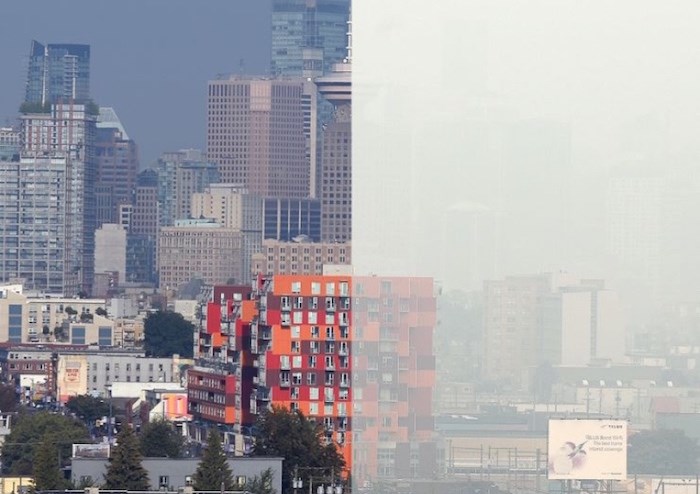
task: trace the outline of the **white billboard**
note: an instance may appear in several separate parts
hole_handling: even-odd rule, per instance
[[[627,422],[623,420],[584,420],[566,419],[566,420],[549,420],[548,449],[548,478],[554,480],[625,480],[627,476]]]

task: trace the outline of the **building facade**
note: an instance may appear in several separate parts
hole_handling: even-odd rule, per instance
[[[132,204],[136,179],[139,169],[138,150],[134,141],[130,139],[116,113],[112,108],[101,108],[96,126],[96,149],[98,196],[97,205],[97,228],[104,223],[118,223],[120,206],[127,204]]]
[[[436,322],[436,308],[432,280],[403,278],[354,278],[349,275],[316,276],[276,275],[271,277],[259,276],[252,286],[215,287],[211,301],[206,304],[195,349],[196,365],[187,373],[188,401],[193,419],[222,426],[238,452],[245,453],[251,445],[249,434],[256,416],[272,404],[298,410],[323,425],[326,441],[335,444],[343,455],[355,482],[395,475],[416,475],[435,466],[436,458],[433,438],[432,395],[435,379],[432,335]]]
[[[211,184],[203,193],[193,193],[192,198],[191,214],[193,218],[212,219],[225,228],[237,230],[241,232],[243,244],[242,272],[245,274],[250,273],[252,256],[260,251],[262,234],[262,210],[263,206],[261,198],[247,193],[245,189],[233,184]]]
[[[309,73],[320,74],[331,70],[333,64],[340,62],[345,58],[347,51],[347,37],[350,8],[350,0],[274,0],[272,10],[272,37],[271,72],[273,76],[308,76]]]
[[[298,199],[266,198],[263,202],[263,240],[276,240],[289,242],[303,238],[312,242],[321,242],[321,202],[317,199]]]
[[[321,144],[320,169],[318,185],[322,207],[322,241],[327,242],[346,242],[351,240],[352,212],[352,147],[351,92],[351,62],[335,64],[332,72],[325,76],[316,79],[316,83],[322,96],[333,105],[334,110],[332,118],[323,129]]]
[[[225,283],[231,279],[241,280],[243,276],[242,267],[242,233],[237,230],[220,227],[217,223],[205,220],[193,221],[176,223],[175,227],[161,227],[158,245],[158,262],[159,286],[164,289],[176,290],[193,279],[200,279],[209,285]]]
[[[85,105],[69,104],[53,104],[45,113],[24,113],[21,118],[22,133],[20,161],[0,162],[0,240],[3,255],[0,261],[0,280],[22,279],[28,288],[72,295],[82,291],[90,293],[94,271],[95,187],[94,145],[95,117]]]
[[[283,275],[324,275],[324,266],[333,265],[351,265],[352,251],[350,243],[317,243],[295,242],[283,242],[275,240],[263,240],[261,252],[253,255],[251,263],[252,270],[251,275],[262,273],[268,275],[278,274]]]
[[[69,100],[85,103],[90,99],[90,46],[81,44],[51,44],[45,45],[33,40],[30,48],[27,83],[24,102],[45,105]]]
[[[304,198],[309,196],[310,186],[310,166],[307,157],[303,101],[305,87],[302,79],[271,79],[232,76],[210,81],[208,87],[207,157],[218,164],[221,182],[241,185],[254,195],[265,197]]]
[[[118,279],[124,280],[126,276],[127,233],[121,225],[105,223],[95,231],[95,273],[118,272]]]

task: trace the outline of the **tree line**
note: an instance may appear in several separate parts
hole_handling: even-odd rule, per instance
[[[2,448],[3,474],[34,477],[36,491],[58,490],[89,487],[89,485],[74,485],[62,475],[63,469],[69,465],[74,443],[90,443],[92,439],[89,429],[81,419],[95,421],[104,412],[100,399],[77,397],[69,401],[70,409],[78,411],[75,417],[46,412],[20,413]],[[282,494],[291,493],[295,473],[308,485],[310,477],[342,479],[346,463],[334,443],[325,441],[323,427],[299,412],[279,407],[274,407],[259,418],[255,428],[252,456],[270,456],[284,458],[281,476]],[[96,479],[95,484],[110,490],[149,490],[150,480],[142,462],[143,457],[158,457],[179,458],[185,455],[185,439],[170,422],[159,420],[145,424],[138,432],[128,425],[122,426],[116,437],[116,445],[111,448],[107,471],[103,479]],[[211,429],[193,480],[194,490],[205,491],[235,490],[239,489],[222,445],[222,440],[217,430]],[[252,494],[276,494],[273,489],[274,471],[266,470],[247,482],[244,489]]]

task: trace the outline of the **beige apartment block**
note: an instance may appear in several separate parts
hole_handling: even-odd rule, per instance
[[[351,243],[307,243],[285,242],[273,240],[264,240],[262,244],[262,253],[252,255],[252,275],[263,274],[312,275],[324,275],[324,266],[331,265],[351,265]]]
[[[214,222],[196,221],[177,221],[175,226],[162,228],[159,237],[158,269],[161,290],[175,290],[193,279],[202,279],[207,285],[223,284],[232,278],[240,282],[242,278],[242,235],[240,231],[224,228]]]

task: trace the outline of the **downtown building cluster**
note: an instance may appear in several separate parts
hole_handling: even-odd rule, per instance
[[[346,460],[346,473],[361,482],[387,478],[430,477],[439,467],[432,412],[435,365],[432,342],[437,317],[433,280],[426,278],[357,277],[352,275],[352,110],[349,0],[274,0],[272,16],[272,64],[270,74],[219,76],[206,84],[206,150],[186,149],[164,152],[152,166],[141,170],[137,147],[113,108],[99,107],[89,97],[90,46],[33,44],[19,129],[0,129],[0,282],[21,284],[31,295],[9,291],[0,302],[0,319],[7,305],[8,343],[4,367],[13,380],[23,380],[15,359],[31,359],[36,380],[48,375],[47,393],[65,401],[72,393],[105,393],[105,387],[124,378],[131,384],[159,381],[161,362],[131,359],[143,337],[143,314],[155,307],[175,308],[195,280],[208,297],[196,314],[194,362],[187,372],[162,374],[165,382],[182,379],[186,386],[189,435],[199,441],[214,426],[225,432],[225,444],[237,454],[249,454],[256,419],[273,405],[300,411],[324,427],[326,442],[335,444]],[[141,291],[155,299],[119,321],[116,302]],[[32,302],[35,292],[49,294],[62,304]],[[86,357],[107,349],[126,353],[118,356]],[[36,352],[32,344],[67,345]],[[69,371],[75,381],[68,387],[63,376]],[[109,314],[95,314],[97,308],[107,307]]]

